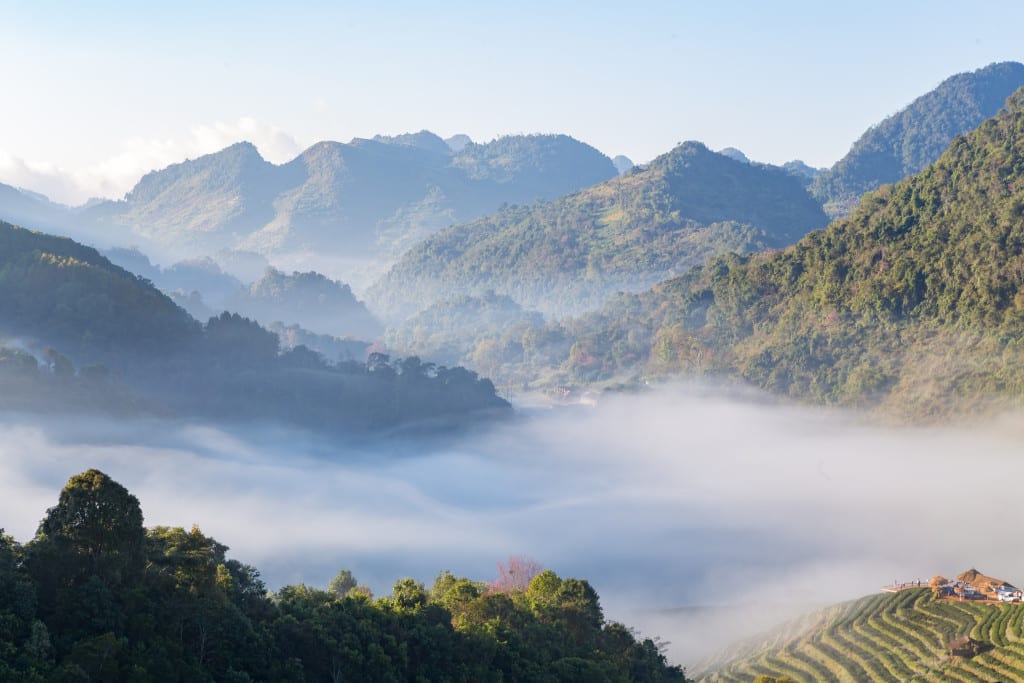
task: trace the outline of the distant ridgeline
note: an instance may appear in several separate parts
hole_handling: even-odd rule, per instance
[[[1019,404],[1024,396],[1024,89],[1008,99],[1006,109],[971,133],[956,138],[939,160],[919,174],[866,196],[852,216],[811,234],[783,252],[723,257],[644,293],[620,297],[600,312],[563,327],[574,343],[565,368],[573,379],[590,381],[619,374],[710,374],[737,377],[781,395],[819,403],[875,406],[917,417],[943,415],[955,410]]]
[[[214,418],[269,419],[329,431],[377,430],[412,424],[457,424],[476,416],[505,411],[509,406],[496,396],[492,383],[461,367],[444,368],[412,358],[393,360],[379,353],[364,359],[330,362],[301,345],[281,353],[278,336],[241,316],[225,313],[201,325],[149,283],[112,264],[94,250],[71,241],[0,223],[0,341],[1,406],[7,408],[139,411]]]
[[[955,600],[941,600],[928,588],[913,588],[894,593],[883,593],[844,603],[791,621],[778,629],[728,649],[697,666],[697,680],[709,683],[734,683],[754,681],[941,681],[1019,681],[1024,671],[1024,604],[985,604]]]
[[[856,141],[847,155],[813,181],[811,191],[824,205],[830,216],[847,216],[857,204],[863,194],[921,171],[937,159],[955,137],[974,129],[984,120],[995,115],[1003,105],[1007,97],[1024,84],[1024,63],[1007,62],[990,65],[974,72],[958,74],[942,82],[937,88],[915,100],[904,109],[869,129]]]
[[[354,682],[409,681],[617,683],[683,682],[683,670],[668,664],[652,639],[639,640],[627,626],[605,621],[597,594],[586,580],[563,579],[547,569],[522,586],[493,586],[441,572],[430,590],[411,578],[396,581],[392,595],[375,600],[344,571],[325,591],[304,585],[287,586],[270,595],[255,568],[226,557],[227,548],[196,528],[145,527],[138,499],[102,472],[91,470],[72,477],[43,519],[34,538],[22,546],[0,531],[0,681],[197,681]]]
[[[434,230],[497,210],[504,203],[531,203],[537,199],[551,199],[618,175],[610,159],[592,147],[563,135],[523,135],[503,137],[485,144],[464,143],[453,148],[434,134],[425,131],[410,135],[317,143],[289,162],[278,166],[263,159],[253,145],[244,141],[217,152],[146,174],[122,201],[101,201],[72,210],[0,185],[0,218],[51,232],[70,225],[75,230],[66,234],[94,243],[141,244],[196,256],[214,253],[222,249],[243,249],[269,254],[311,251],[348,259],[392,258]]]
[[[367,292],[367,300],[375,310],[395,316],[411,315],[449,297],[482,295],[489,291],[508,296],[526,308],[557,316],[594,309],[617,291],[640,290],[725,252],[748,252],[790,245],[809,231],[826,225],[828,219],[795,176],[779,168],[745,163],[711,151],[698,142],[687,142],[643,167],[634,168],[621,176],[551,202],[510,207],[477,221],[443,230],[410,249],[399,262]]]

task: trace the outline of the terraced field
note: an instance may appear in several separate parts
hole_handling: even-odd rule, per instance
[[[699,681],[731,683],[751,681],[759,675],[787,676],[797,681],[955,681],[970,683],[998,681],[1024,683],[1024,605],[989,605],[935,600],[928,588],[874,595],[844,603],[792,621],[770,634],[732,648],[701,664],[694,673]],[[970,659],[950,658],[947,648],[949,641],[966,634],[985,645],[982,653]]]

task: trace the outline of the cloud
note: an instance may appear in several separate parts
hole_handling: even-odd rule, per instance
[[[517,553],[532,556],[562,575],[586,577],[597,587],[608,616],[670,639],[672,659],[691,666],[719,646],[813,607],[866,594],[889,582],[955,574],[971,566],[1015,583],[1023,580],[1015,546],[997,539],[1017,537],[1024,517],[1016,502],[1024,465],[1019,456],[1020,423],[1010,418],[983,426],[921,430],[876,427],[844,414],[774,405],[758,397],[730,396],[692,387],[606,401],[593,410],[557,410],[473,436],[446,441],[339,444],[302,433],[266,427],[233,428],[157,421],[101,421],[0,417],[0,523],[21,540],[27,539],[69,475],[91,467],[102,468],[140,498],[148,525],[197,525],[232,548],[231,556],[259,567],[272,587],[300,581],[323,586],[343,565],[384,594],[394,580],[408,574],[428,582],[444,568],[485,581],[494,577],[495,562]]]
[[[97,163],[80,168],[71,168],[48,162],[29,161],[0,151],[0,182],[42,193],[54,201],[77,206],[93,197],[120,198],[133,187],[144,173],[192,158],[218,151],[236,142],[251,141],[266,159],[274,163],[283,163],[292,159],[302,150],[300,144],[282,129],[249,117],[244,117],[232,123],[218,122],[196,125],[177,138],[154,138],[132,137],[121,141],[116,152]]]

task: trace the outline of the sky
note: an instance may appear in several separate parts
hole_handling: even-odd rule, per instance
[[[1024,24],[1024,2],[864,1],[856,3],[654,0],[636,3],[533,1],[493,3],[451,1],[295,2],[56,3],[45,0],[0,0],[0,79],[5,105],[0,116],[0,180],[76,204],[91,196],[121,197],[146,171],[214,151],[242,139],[253,141],[268,160],[283,163],[314,142],[430,129],[444,137],[465,132],[478,142],[513,133],[566,133],[611,155],[623,154],[643,163],[687,139],[701,140],[714,149],[733,145],[758,162],[782,163],[796,157],[816,166],[831,166],[867,127],[896,111],[949,76],[997,61],[1024,59],[1018,28]]]

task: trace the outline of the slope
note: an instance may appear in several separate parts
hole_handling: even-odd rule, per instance
[[[726,251],[751,251],[790,244],[808,231],[823,226],[828,219],[795,179],[782,170],[742,163],[713,152],[700,143],[688,142],[639,169],[553,202],[511,207],[479,220],[442,231],[411,250],[366,293],[372,307],[394,314],[410,314],[448,296],[484,294],[487,290],[510,296],[523,306],[556,315],[595,308],[616,290],[639,289],[704,262],[708,257]]]
[[[662,283],[641,296],[623,297],[584,323],[580,343],[596,361],[587,371],[592,376],[638,366],[627,358],[646,360],[647,370],[660,373],[711,372],[736,376],[777,393],[815,402],[877,405],[914,416],[941,415],[962,408],[982,409],[992,403],[1018,402],[1024,393],[1024,157],[1024,89],[1008,99],[1007,109],[966,136],[958,137],[942,157],[922,173],[866,196],[857,212],[779,253],[724,257],[689,275]]]
[[[347,144],[327,141],[316,143],[290,162],[278,166],[265,161],[251,143],[238,143],[223,150],[146,174],[122,202],[102,202],[82,210],[81,218],[99,237],[109,231],[148,240],[146,251],[171,250],[179,257],[211,254],[221,249],[251,249],[269,255],[307,250],[353,258],[388,258],[397,250],[442,227],[496,210],[502,202],[528,202],[538,198],[553,198],[617,175],[609,158],[587,145],[562,135],[509,136],[484,144],[468,144],[456,153],[438,136],[425,132],[374,140],[356,139]]]
[[[835,606],[788,623],[775,632],[734,647],[701,664],[696,670],[696,680],[719,683],[749,681],[759,676],[788,677],[795,681],[925,681],[944,680],[968,682],[1000,680],[1023,681],[1024,673],[1024,605],[997,605],[934,599],[930,589],[922,588],[870,596]],[[981,653],[970,658],[951,657],[948,645],[952,640],[966,635],[981,643]]]
[[[1007,97],[1024,84],[1024,64],[1005,62],[993,64],[973,72],[957,74],[947,79],[932,91],[918,98],[902,110],[869,129],[853,145],[849,153],[831,168],[814,180],[811,191],[825,206],[831,216],[848,215],[863,194],[921,171],[939,157],[955,136],[968,132],[999,111]]]
[[[214,419],[266,420],[295,424],[322,431],[342,434],[427,424],[432,428],[458,426],[479,416],[504,412],[509,406],[495,395],[493,384],[460,367],[439,368],[415,358],[393,360],[377,353],[364,362],[329,362],[302,346],[281,352],[279,337],[250,320],[226,312],[201,326],[148,282],[110,263],[93,249],[71,241],[0,223],[0,405],[5,408],[52,411],[57,408],[93,411],[134,407],[145,412]],[[56,405],[50,398],[74,395],[75,406]]]

